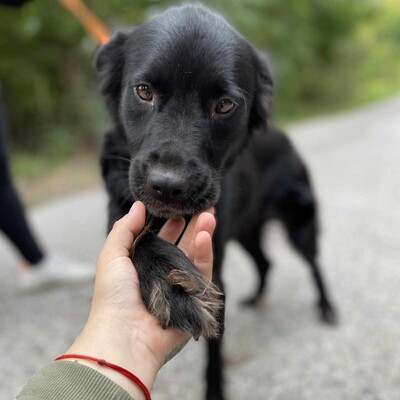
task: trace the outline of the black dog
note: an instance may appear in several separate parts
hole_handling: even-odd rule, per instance
[[[216,206],[218,224],[214,237],[214,282],[222,293],[221,270],[225,245],[229,239],[237,239],[255,259],[261,282],[255,295],[246,301],[248,305],[256,303],[265,289],[269,263],[260,249],[260,229],[271,218],[279,218],[287,229],[291,242],[310,264],[319,294],[319,307],[323,320],[333,323],[335,315],[327,295],[316,260],[317,215],[315,201],[305,167],[285,135],[267,123],[272,100],[272,78],[265,58],[221,18],[198,5],[172,9],[128,31],[117,33],[112,40],[100,49],[95,62],[101,80],[101,90],[113,121],[113,128],[106,134],[101,162],[103,174],[109,194],[109,226],[129,210],[134,199],[143,201],[149,214],[153,215],[155,232],[166,218],[192,215],[211,206]],[[214,287],[208,285],[191,264],[175,247],[162,241],[153,232],[145,233],[134,249],[133,259],[139,274],[143,299],[151,312],[159,318],[163,326],[177,326],[192,333],[196,337],[203,335],[208,338],[207,399],[223,399],[222,378],[221,339],[216,337],[223,331],[223,312],[220,292]]]

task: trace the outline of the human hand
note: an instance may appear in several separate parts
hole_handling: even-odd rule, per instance
[[[87,323],[81,334],[70,348],[67,353],[79,353],[101,358],[124,367],[136,375],[151,389],[156,375],[161,366],[180,351],[191,337],[174,328],[162,329],[158,321],[146,310],[141,297],[138,277],[129,256],[135,239],[143,229],[145,222],[145,209],[142,203],[136,202],[128,214],[115,224],[104,245],[98,258],[92,306]],[[211,236],[215,227],[215,219],[211,212],[204,212],[193,217],[179,242],[178,246],[207,278],[211,279],[212,271],[212,247]],[[79,360],[84,364],[96,369],[113,379],[137,399],[141,396],[134,385],[122,375],[89,362]],[[169,220],[160,231],[160,237],[172,243],[176,242],[184,227],[184,219],[180,218],[175,220]]]

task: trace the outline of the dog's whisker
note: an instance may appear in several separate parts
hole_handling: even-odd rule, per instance
[[[103,159],[108,160],[118,160],[125,161],[129,163],[131,162],[131,159],[126,157],[121,156],[112,154],[113,155],[105,155],[103,158]]]
[[[128,193],[127,193],[125,197],[121,200],[121,205],[126,205],[128,203],[132,203],[132,196],[130,192]]]

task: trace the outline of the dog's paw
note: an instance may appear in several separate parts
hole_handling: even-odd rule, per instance
[[[223,307],[223,296],[215,285],[201,274],[178,248],[161,239],[150,232],[143,235],[135,245],[132,260],[138,272],[142,297],[149,312],[157,318],[163,328],[174,327],[189,333],[196,339],[203,335],[206,339],[218,337],[221,331],[219,316]]]
[[[322,322],[328,325],[334,326],[339,324],[339,320],[338,315],[336,311],[330,304],[325,302],[326,303],[319,303],[317,304],[318,310],[320,314],[320,318]]]
[[[240,301],[240,305],[244,307],[250,307],[256,309],[263,309],[267,308],[267,304],[265,299],[261,296],[259,295],[255,295],[257,296],[253,296]]]

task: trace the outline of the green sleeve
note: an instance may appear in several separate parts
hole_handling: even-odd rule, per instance
[[[114,382],[100,373],[89,367],[80,364],[76,362],[62,361],[56,361],[47,365],[37,372],[28,382],[17,397],[16,400],[74,400],[78,399],[83,400],[133,400],[133,398],[122,388]]]

